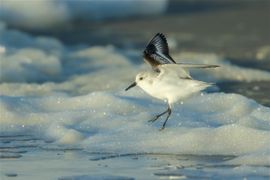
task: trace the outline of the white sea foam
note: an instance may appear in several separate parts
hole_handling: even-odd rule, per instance
[[[0,134],[29,134],[50,141],[55,146],[67,146],[81,148],[90,152],[137,153],[143,152],[204,155],[235,155],[239,157],[227,163],[234,164],[268,165],[270,134],[270,109],[259,104],[252,100],[237,94],[212,93],[194,97],[174,106],[172,115],[165,130],[161,132],[158,130],[162,123],[162,119],[153,124],[147,122],[150,118],[166,109],[165,104],[149,97],[138,88],[134,88],[129,92],[124,92],[124,88],[132,82],[136,73],[146,68],[146,65],[135,65],[128,53],[112,46],[94,47],[85,47],[70,49],[64,46],[57,40],[50,38],[35,38],[21,32],[8,30],[0,24],[0,46],[2,50],[0,54],[1,71],[0,98],[0,108],[1,112],[0,121],[1,125]],[[242,80],[250,81],[257,80],[270,80],[270,72],[240,67],[231,64],[223,58],[212,54],[182,53],[174,55],[175,59],[184,61],[201,63],[220,64],[220,68],[213,70],[193,71],[194,76],[211,81]],[[136,59],[141,60],[139,51]],[[11,36],[16,38],[10,40]]]
[[[3,22],[0,29],[0,45],[1,49],[0,58],[1,71],[0,78],[0,94],[12,96],[31,95],[48,95],[52,93],[78,95],[88,94],[90,92],[103,90],[110,91],[118,91],[134,80],[136,73],[148,67],[144,65],[133,64],[134,59],[140,62],[141,56],[141,52],[130,54],[112,46],[86,47],[71,49],[64,47],[57,39],[42,37],[33,37],[25,33],[19,31],[6,29]],[[191,52],[185,52],[178,54],[172,56],[179,62],[219,64],[220,68],[205,70],[193,70],[192,75],[196,78],[213,82],[241,80],[247,81],[270,80],[270,73],[266,71],[241,67],[231,64],[225,59],[214,54],[206,54]]]
[[[195,97],[181,104],[175,106],[172,117],[169,121],[167,129],[161,132],[157,130],[161,125],[161,121],[150,125],[147,121],[155,114],[162,111],[165,107],[162,103],[143,98],[141,94],[137,92],[126,95],[117,93],[95,92],[85,96],[69,97],[54,96],[38,98],[24,97],[1,97],[1,121],[2,133],[6,134],[13,133],[28,133],[37,135],[52,140],[57,144],[64,144],[75,145],[84,148],[89,151],[124,153],[136,153],[145,152],[186,154],[229,155],[245,155],[248,153],[265,152],[269,152],[270,132],[270,109],[260,105],[253,101],[239,95],[218,93]]]
[[[58,26],[73,20],[75,19],[91,21],[96,21],[110,19],[118,19],[130,17],[135,16],[146,16],[160,14],[164,12],[167,8],[168,0],[155,0],[155,2],[146,0],[124,0],[126,1],[118,0],[103,1],[95,0],[82,1],[66,0],[61,1],[51,0],[38,0],[29,2],[25,1],[9,0],[2,0],[0,8],[0,21],[1,19],[9,24],[25,28],[36,29],[43,29]]]

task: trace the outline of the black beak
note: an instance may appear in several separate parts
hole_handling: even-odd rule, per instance
[[[131,88],[136,86],[138,84],[135,82],[133,83],[125,89],[125,91],[129,90]]]

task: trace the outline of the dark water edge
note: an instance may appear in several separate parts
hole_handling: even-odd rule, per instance
[[[255,100],[260,104],[270,107],[270,81],[261,81],[257,82],[227,82],[217,83],[217,85],[220,89],[220,91],[227,93],[236,93],[241,94],[247,97]]]
[[[0,151],[1,155],[0,160],[0,177],[4,178],[35,179],[59,179],[63,180],[86,179],[100,179],[112,180],[119,179],[123,180],[136,179],[218,179],[241,179],[245,178],[264,179],[270,178],[266,172],[270,171],[270,167],[266,166],[254,166],[231,164],[227,162],[238,157],[234,155],[203,155],[159,153],[123,153],[93,152],[86,151],[82,149],[54,145],[50,142],[45,142],[44,140],[35,138],[33,135],[20,135],[8,136],[2,135],[0,138]],[[18,153],[21,156],[13,156]]]

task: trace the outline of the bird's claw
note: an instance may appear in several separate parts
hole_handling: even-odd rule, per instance
[[[152,122],[152,123],[156,121],[159,117],[157,116],[152,119],[148,120],[148,122]]]
[[[163,131],[165,128],[163,125],[159,130],[159,131]]]

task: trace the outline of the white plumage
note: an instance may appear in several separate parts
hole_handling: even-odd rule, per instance
[[[167,114],[166,119],[161,129],[164,129],[167,121],[171,114],[171,110],[172,104],[180,100],[183,100],[203,90],[212,85],[213,84],[192,79],[189,72],[188,68],[212,68],[219,67],[216,65],[194,64],[177,63],[173,60],[169,54],[169,51],[166,39],[164,35],[159,32],[149,43],[144,51],[144,60],[152,66],[152,70],[147,71],[139,73],[135,78],[135,82],[130,85],[126,90],[127,90],[137,85],[141,88],[147,93],[155,98],[167,101],[168,105],[168,109],[156,116],[150,121],[153,122],[165,114]]]

